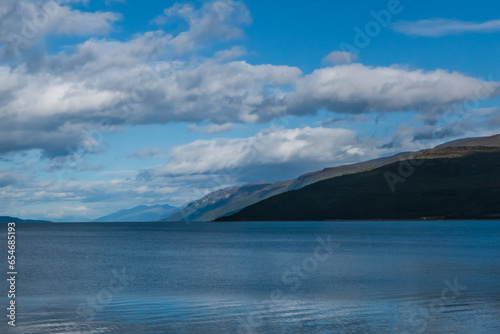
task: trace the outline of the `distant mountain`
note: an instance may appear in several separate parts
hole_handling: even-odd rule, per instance
[[[326,179],[293,191],[282,193],[249,206],[234,214],[218,219],[220,221],[268,221],[329,220],[414,219],[500,219],[500,135],[489,137],[464,139],[437,146],[436,148],[413,153],[407,153],[400,156],[403,161],[392,161],[375,168]]]
[[[179,208],[168,205],[158,205],[150,206],[146,205],[142,205],[133,208],[119,211],[106,216],[100,217],[92,222],[151,222],[160,220],[171,215],[179,210]]]
[[[234,213],[246,207],[262,200],[288,191],[295,190],[316,182],[348,173],[353,173],[362,170],[374,168],[396,160],[401,156],[409,153],[403,153],[394,156],[377,159],[361,163],[331,168],[327,168],[320,171],[305,174],[290,180],[273,183],[260,182],[262,183],[249,184],[239,187],[231,187],[213,192],[202,198],[191,203],[184,209],[163,220],[172,222],[177,221],[212,221],[220,217]]]
[[[40,220],[26,220],[15,217],[5,216],[0,216],[0,223],[6,223],[10,222],[21,223],[51,223],[50,221]]]

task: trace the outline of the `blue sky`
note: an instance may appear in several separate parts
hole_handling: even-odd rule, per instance
[[[490,1],[323,1],[247,1],[225,0],[199,1],[62,1],[7,0],[0,4],[0,212],[4,215],[60,221],[86,221],[125,208],[146,204],[168,204],[180,206],[219,188],[260,181],[278,181],[323,168],[371,159],[404,151],[421,149],[461,137],[496,135],[500,121],[500,68],[497,63],[500,52],[500,5]]]

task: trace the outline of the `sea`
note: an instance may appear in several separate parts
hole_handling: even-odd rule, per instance
[[[373,222],[262,222],[214,223],[16,223],[15,266],[15,327],[9,325],[9,290],[7,230],[7,224],[0,225],[3,279],[0,288],[3,312],[0,333],[198,333],[203,334],[246,333],[433,333],[500,334],[500,221],[377,221]]]

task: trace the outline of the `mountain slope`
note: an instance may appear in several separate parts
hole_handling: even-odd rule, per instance
[[[92,222],[148,222],[157,221],[179,211],[179,208],[168,205],[157,205],[151,206],[145,205],[141,205],[131,209],[121,210],[117,212],[98,218]]]
[[[231,214],[260,201],[285,192],[301,188],[307,185],[326,179],[358,171],[377,167],[396,160],[402,156],[415,153],[406,153],[388,157],[372,160],[366,162],[331,168],[327,168],[320,171],[304,174],[295,179],[273,183],[264,183],[250,184],[239,187],[232,187],[216,191],[190,204],[184,209],[163,220],[172,222],[177,221],[212,221],[220,217]]]
[[[400,161],[371,170],[324,180],[297,190],[281,194],[252,205],[232,215],[217,220],[221,221],[267,221],[328,220],[348,219],[359,220],[382,219],[416,219],[425,218],[460,219],[493,219],[500,218],[500,150],[498,146],[476,146],[469,144],[462,146],[453,144],[440,146],[435,149],[420,152],[414,156],[419,163],[412,168],[407,165],[403,168]],[[390,181],[398,180],[393,189],[389,186],[388,177]]]
[[[436,157],[438,153],[442,156],[457,156],[467,151],[466,149],[457,153],[455,147],[467,148],[474,151],[476,147],[486,148],[491,147],[500,147],[500,135],[490,137],[468,138],[443,144],[433,149],[424,150],[417,152],[407,152],[355,164],[323,169],[319,171],[302,175],[295,179],[273,183],[252,184],[239,187],[232,187],[216,191],[190,204],[183,210],[169,217],[163,221],[211,221],[224,216],[228,216],[244,208],[261,201],[286,192],[298,189],[322,180],[376,168],[401,160],[408,159],[424,154],[427,158]]]

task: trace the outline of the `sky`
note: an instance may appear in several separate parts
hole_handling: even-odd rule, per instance
[[[105,0],[1,0],[0,9],[0,215],[57,221],[89,221],[116,211],[140,205],[169,204],[178,207],[218,189],[247,183],[283,181],[307,172],[425,148],[460,138],[498,134],[500,123],[500,4],[493,1],[368,0],[352,1],[317,0],[313,1],[213,0],[201,1]]]

